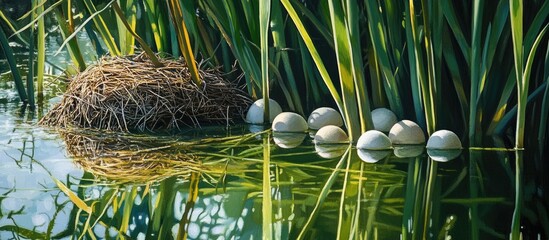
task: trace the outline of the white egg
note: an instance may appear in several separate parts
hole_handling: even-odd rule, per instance
[[[376,130],[384,132],[389,132],[392,126],[397,123],[397,116],[390,110],[386,108],[377,108],[372,111],[371,114],[373,122],[374,128]]]
[[[300,115],[296,113],[290,112],[282,112],[275,117],[272,123],[272,130],[276,132],[306,132],[308,129],[307,123],[304,118]]]
[[[349,140],[347,135],[345,131],[339,127],[337,126],[332,125],[328,125],[319,129],[316,133],[314,137],[315,144],[328,144],[343,143],[347,143]]]
[[[378,150],[383,150],[391,148],[392,144],[391,140],[383,133],[381,131],[375,130],[369,130],[362,134],[359,138],[357,142],[357,148],[359,149]]]
[[[393,144],[421,144],[425,142],[425,136],[422,129],[415,122],[408,120],[403,120],[393,125],[389,132],[389,137]]]
[[[439,130],[432,134],[428,140],[426,148],[431,149],[461,149],[462,145],[460,140],[458,136],[453,132],[448,130]]]
[[[259,99],[253,103],[249,108],[246,117],[246,122],[252,124],[263,124],[264,122],[264,110],[265,108],[264,99]],[[270,116],[269,122],[272,122],[276,116],[282,112],[282,110],[280,106],[275,100],[271,99],[269,99],[269,118]]]

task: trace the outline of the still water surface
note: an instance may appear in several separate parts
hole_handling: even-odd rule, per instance
[[[289,136],[279,136],[260,130],[258,126],[206,127],[162,136],[90,132],[74,129],[53,129],[36,125],[40,113],[22,115],[10,81],[3,80],[0,94],[0,239],[125,239],[166,239],[181,237],[192,239],[259,239],[269,236],[274,239],[423,239],[507,239],[513,228],[513,213],[522,209],[516,204],[517,189],[515,166],[521,154],[513,151],[462,151],[455,159],[444,162],[433,161],[422,148],[401,149],[397,152],[361,152],[346,145],[315,148],[307,134],[282,145]]]

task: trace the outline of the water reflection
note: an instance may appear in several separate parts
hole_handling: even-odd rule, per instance
[[[439,162],[447,162],[451,160],[455,159],[461,155],[462,149],[449,149],[445,150],[441,149],[427,149],[427,153],[432,160]]]
[[[338,158],[342,156],[345,152],[349,146],[350,145],[344,144],[315,144],[314,147],[316,152],[321,158],[328,159]]]
[[[22,236],[28,234],[21,229],[27,229],[37,238],[47,238],[48,226],[55,226],[49,237],[76,236],[104,238],[128,237],[133,239],[148,238],[228,239],[233,238],[261,238],[266,233],[277,239],[293,239],[299,236],[307,238],[355,238],[359,236],[375,236],[379,239],[406,239],[451,237],[458,239],[481,239],[504,236],[510,230],[515,198],[514,193],[484,187],[497,179],[498,186],[514,186],[513,178],[501,178],[497,173],[506,172],[507,164],[504,160],[498,171],[491,171],[480,161],[501,155],[489,153],[481,154],[473,153],[439,165],[425,156],[412,156],[402,160],[390,151],[363,152],[351,150],[349,145],[315,145],[315,151],[322,147],[336,153],[324,161],[314,152],[297,152],[282,148],[269,150],[272,139],[258,141],[253,134],[246,134],[221,140],[205,139],[190,142],[166,137],[160,138],[132,135],[63,132],[45,148],[42,137],[18,141],[19,148],[9,151],[12,157],[2,165],[2,190],[0,226]],[[112,163],[116,157],[135,164],[125,166],[128,173],[142,176],[127,181],[111,172],[121,163]],[[56,149],[65,163],[57,165],[44,156],[43,149]],[[181,168],[183,161],[176,158],[185,154],[195,156],[193,167]],[[369,165],[362,160],[367,155],[370,163],[387,157],[391,160]],[[71,159],[87,171],[83,172],[73,165],[69,168],[66,162]],[[153,169],[164,178],[156,178],[146,172]],[[149,156],[148,161],[161,164],[146,166],[145,156]],[[12,233],[2,230],[0,234],[2,239]],[[16,179],[23,172],[29,172],[25,179]],[[85,165],[92,162],[103,171]],[[273,218],[264,218],[265,211],[269,211]],[[66,157],[61,146],[65,146],[70,157]],[[267,200],[264,186],[271,190]],[[48,163],[33,160],[38,156]],[[304,149],[313,149],[312,145],[305,144]],[[161,167],[167,167],[170,172],[162,172]],[[61,180],[61,186],[50,177]],[[263,162],[268,150],[268,163]]]
[[[395,156],[399,158],[409,158],[416,157],[420,155],[424,152],[426,146],[422,145],[395,145],[393,146],[394,154]]]
[[[389,156],[392,151],[390,150],[373,150],[357,149],[357,152],[360,159],[367,163],[375,163],[388,156]]]
[[[57,179],[65,185],[70,185],[74,179],[82,177],[82,172],[73,162],[66,158],[59,140],[54,137],[56,135],[31,126],[33,118],[26,120],[16,120],[2,113],[0,117],[3,121],[4,127],[0,129],[0,239],[8,239],[20,233],[24,233],[21,237],[37,239],[49,239],[62,233],[73,219],[66,213],[70,210],[68,197],[59,190],[57,184],[51,179]]]
[[[302,144],[305,139],[307,135],[306,133],[290,133],[274,132],[273,135],[273,139],[276,145],[282,148],[293,148],[297,147]]]
[[[532,211],[521,209],[521,187],[512,192],[521,176],[512,160],[522,158],[513,152],[466,151],[453,160],[442,164],[422,154],[423,146],[410,149],[395,147],[395,152],[365,153],[351,149],[349,145],[312,145],[306,140],[298,149],[272,148],[271,144],[276,141],[267,134],[248,134],[245,126],[231,135],[197,139],[186,136],[159,136],[81,131],[48,131],[14,116],[1,115],[11,128],[1,130],[5,137],[0,138],[0,240],[14,237],[43,239],[54,238],[156,238],[168,239],[180,237],[191,239],[257,239],[269,234],[276,239],[310,238],[345,239],[367,238],[388,239],[419,239],[423,238],[484,239],[503,238],[520,230],[513,230],[524,220],[512,218]],[[368,161],[378,163],[370,165],[363,161],[364,155],[371,157]]]
[[[61,131],[60,136],[64,140],[67,151],[77,164],[87,171],[94,174],[94,176],[116,181],[120,184],[129,182],[140,183],[158,181],[170,177],[188,177],[193,169],[200,169],[201,165],[196,156],[192,154],[187,154],[187,147],[179,144],[173,139],[169,139],[155,138],[150,136],[112,133],[107,133],[89,130],[83,131]]]

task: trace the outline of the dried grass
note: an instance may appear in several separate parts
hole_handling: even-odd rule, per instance
[[[64,127],[75,126],[85,128],[107,129],[116,131],[174,129],[179,129],[184,126],[198,127],[205,123],[231,123],[236,119],[240,120],[251,101],[245,92],[234,84],[222,78],[220,73],[215,70],[200,70],[200,76],[203,81],[202,87],[197,86],[191,79],[186,63],[179,61],[166,59],[162,59],[163,67],[155,68],[150,60],[142,55],[123,57],[106,57],[76,76],[72,79],[61,102],[52,109],[39,123],[46,125]]]

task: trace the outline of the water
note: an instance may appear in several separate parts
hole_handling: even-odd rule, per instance
[[[393,152],[368,154],[383,157],[375,163],[367,163],[360,158],[366,154],[344,145],[327,149],[315,149],[309,136],[296,136],[304,142],[295,148],[280,148],[269,133],[251,133],[255,126],[211,127],[162,136],[120,134],[46,128],[36,125],[38,115],[21,114],[11,85],[5,82],[0,91],[0,231],[0,239],[92,238],[105,239],[125,236],[134,239],[163,239],[185,235],[190,239],[259,239],[269,234],[274,239],[293,239],[301,236],[307,239],[363,238],[374,239],[397,239],[404,235],[409,239],[452,237],[456,239],[508,239],[512,228],[513,212],[522,207],[516,205],[516,151],[464,151],[455,159],[445,162],[432,161],[424,151],[417,157],[397,157]],[[536,214],[522,209],[525,214]]]
[[[385,152],[361,152],[346,145],[318,147],[313,145],[309,135],[281,136],[262,131],[261,127],[247,125],[208,127],[201,129],[187,129],[175,134],[149,135],[106,133],[73,129],[55,129],[36,125],[37,120],[58,100],[63,88],[55,82],[46,85],[46,99],[36,113],[22,112],[12,82],[7,74],[0,77],[0,239],[116,239],[167,239],[181,237],[192,239],[337,239],[507,239],[520,231],[525,239],[547,238],[548,229],[544,178],[530,174],[533,160],[525,159],[522,152],[510,151],[465,150],[455,153],[453,159],[440,155],[429,157],[422,147]],[[52,75],[59,74],[52,65]]]

